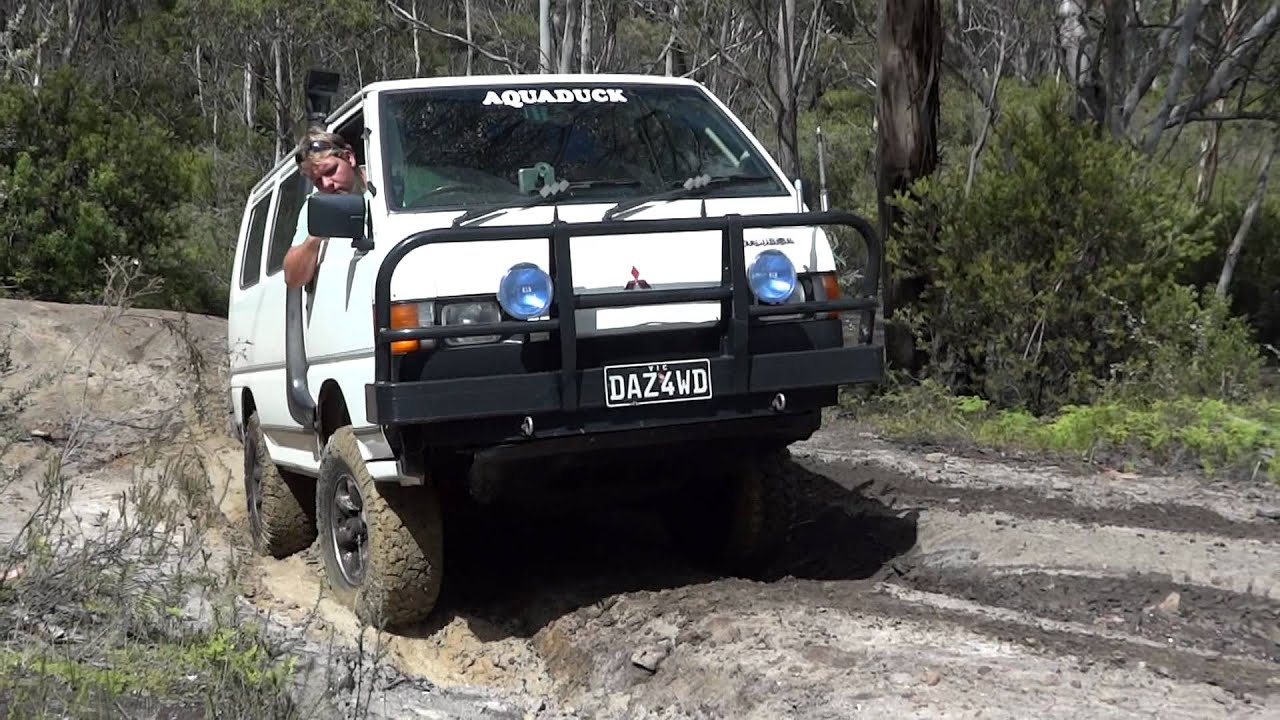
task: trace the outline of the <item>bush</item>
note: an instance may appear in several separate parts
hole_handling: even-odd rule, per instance
[[[977,396],[957,396],[935,381],[927,379],[918,384],[892,387],[882,395],[865,399],[846,398],[846,409],[881,435],[892,440],[957,447],[979,447],[1007,452],[1061,455],[1063,460],[1098,461],[1125,468],[1193,469],[1214,475],[1251,479],[1264,478],[1280,481],[1280,464],[1276,459],[1280,446],[1280,401],[1263,396],[1243,401],[1227,401],[1199,396],[1178,396],[1149,400],[1100,400],[1090,405],[1067,405],[1039,418],[1024,409],[999,409]]]
[[[1128,391],[1202,391],[1217,397],[1237,397],[1247,389],[1258,348],[1220,305],[1179,284],[1190,266],[1212,252],[1217,218],[1199,210],[1171,175],[1124,146],[1097,136],[1094,128],[1071,121],[1058,91],[1040,91],[1029,108],[1010,107],[995,128],[988,154],[969,196],[964,195],[965,167],[958,163],[916,183],[914,198],[899,197],[905,218],[887,252],[896,272],[930,279],[921,297],[899,315],[931,357],[930,373],[952,391],[980,394],[1002,407],[1020,407],[1038,415],[1066,405],[1089,403],[1113,378],[1122,377]]]
[[[207,194],[211,158],[175,138],[159,119],[115,110],[92,87],[65,68],[51,74],[38,93],[19,83],[0,87],[0,116],[6,119],[0,135],[0,236],[10,240],[0,246],[0,283],[17,296],[64,302],[94,302],[103,283],[102,264],[115,257],[137,260],[144,274],[165,281],[151,304],[200,312],[212,311],[226,281],[202,273],[214,263],[204,248],[190,241],[192,223],[179,213],[186,202]]]

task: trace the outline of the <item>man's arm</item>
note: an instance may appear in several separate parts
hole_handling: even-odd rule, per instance
[[[283,262],[284,279],[287,287],[294,287],[307,284],[313,278],[318,265],[319,249],[324,239],[308,235],[301,243],[295,244],[286,252]]]
[[[320,248],[325,239],[308,234],[307,222],[306,199],[304,203],[297,218],[295,231],[290,247],[283,260],[283,269],[286,286],[290,288],[305,285],[311,281],[318,266]]]

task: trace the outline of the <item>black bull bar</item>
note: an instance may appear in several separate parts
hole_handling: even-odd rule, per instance
[[[585,391],[597,391],[604,387],[603,369],[578,367],[576,310],[585,309],[721,301],[721,352],[710,360],[713,376],[729,371],[728,394],[736,395],[793,388],[818,387],[879,380],[882,356],[871,344],[883,248],[872,226],[862,217],[841,211],[573,223],[557,220],[549,224],[437,228],[407,236],[388,252],[378,271],[374,296],[375,379],[365,387],[367,421],[381,425],[470,419],[503,415],[571,412],[604,404],[582,400]],[[427,244],[540,239],[548,240],[553,296],[548,319],[393,329],[391,325],[391,281],[397,266],[412,251]],[[744,229],[846,225],[863,237],[868,259],[860,296],[774,305],[752,305],[745,259]],[[718,286],[664,290],[626,291],[581,295],[574,292],[570,238],[704,231],[721,232],[722,278]],[[395,341],[452,338],[498,334],[545,332],[558,339],[561,360],[559,370],[500,377],[475,377],[434,380],[396,381],[391,346]],[[751,355],[747,348],[753,320],[768,316],[847,312],[862,311],[860,347],[843,347]],[[306,375],[290,371],[290,406],[303,425],[315,425],[314,405],[305,391]]]

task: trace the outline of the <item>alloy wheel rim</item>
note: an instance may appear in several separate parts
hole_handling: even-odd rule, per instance
[[[246,499],[249,524],[255,540],[261,535],[261,508],[262,504],[261,481],[261,474],[256,462],[256,443],[250,441],[246,446]]]
[[[329,525],[331,543],[338,567],[345,581],[352,585],[359,585],[364,575],[368,549],[368,531],[363,512],[363,501],[357,483],[350,474],[344,472],[338,477],[332,499],[332,519]]]

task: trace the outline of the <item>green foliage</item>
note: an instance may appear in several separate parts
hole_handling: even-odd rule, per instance
[[[931,379],[915,385],[897,387],[879,397],[845,403],[854,414],[888,438],[904,441],[992,448],[1007,452],[1059,453],[1086,460],[1103,460],[1130,468],[1142,465],[1172,469],[1193,467],[1200,471],[1252,478],[1260,476],[1280,481],[1280,462],[1275,457],[1280,448],[1280,399],[1263,396],[1245,401],[1232,402],[1198,395],[1175,395],[1159,400],[1105,400],[1086,405],[1067,405],[1040,417],[1020,408],[999,409],[978,396],[952,394],[948,388]]]
[[[949,388],[977,393],[1004,407],[1022,407],[1037,414],[1070,404],[1088,403],[1120,371],[1130,386],[1161,387],[1180,352],[1202,352],[1190,365],[1195,372],[1179,381],[1179,387],[1196,388],[1221,397],[1237,397],[1247,386],[1248,367],[1234,363],[1239,358],[1251,363],[1257,354],[1222,310],[1178,286],[1189,266],[1212,252],[1217,219],[1195,207],[1173,175],[1120,144],[1099,137],[1091,127],[1070,121],[1061,94],[1052,89],[1036,92],[1034,106],[1007,105],[970,195],[964,193],[966,167],[956,163],[917,183],[916,197],[897,200],[906,216],[888,255],[900,272],[932,279],[919,300],[901,313],[932,358],[931,372]]]
[[[256,698],[266,703],[287,696],[296,661],[292,656],[275,657],[269,646],[249,629],[220,628],[169,641],[129,644],[107,649],[100,658],[77,657],[74,652],[60,653],[52,648],[0,648],[0,689],[23,705],[38,688],[44,695],[44,702],[82,708],[110,704],[111,699],[143,696],[197,704],[207,701],[217,708],[233,693],[245,699]],[[61,689],[49,698],[50,686]]]
[[[1135,351],[1114,368],[1113,381],[1105,389],[1105,395],[1115,398],[1168,400],[1185,396],[1242,400],[1258,393],[1263,363],[1250,329],[1243,318],[1233,315],[1229,303],[1216,297],[1212,290],[1201,292],[1186,286],[1172,285],[1153,294],[1147,306],[1146,316],[1131,326],[1130,335],[1135,342]]]
[[[166,286],[152,302],[207,312],[215,307],[209,279],[201,273],[210,261],[201,248],[186,243],[189,229],[178,212],[180,204],[209,192],[211,176],[210,156],[183,144],[153,116],[115,110],[88,85],[78,80],[69,68],[50,75],[38,94],[19,84],[0,87],[0,114],[8,119],[0,149],[0,235],[9,241],[0,246],[0,283],[19,296],[67,302],[97,301],[104,279],[103,266],[119,257],[138,262],[144,274],[165,280]]]
[[[1235,267],[1229,289],[1232,312],[1245,317],[1256,341],[1280,348],[1280,192],[1272,192],[1255,217]],[[1192,269],[1194,282],[1216,286],[1231,241],[1239,225],[1253,189],[1252,184],[1241,191],[1223,195],[1212,203],[1212,207],[1224,218],[1215,239],[1215,249]],[[1280,187],[1280,163],[1273,167],[1270,187]]]

